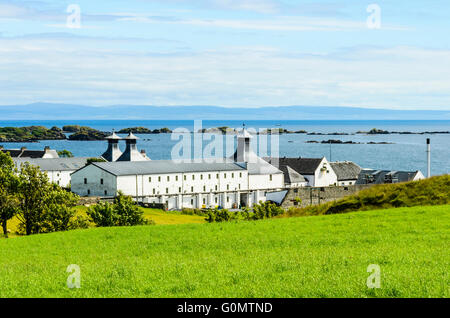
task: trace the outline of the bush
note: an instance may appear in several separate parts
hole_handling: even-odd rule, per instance
[[[259,204],[254,204],[253,209],[254,213],[252,219],[255,220],[270,218],[275,217],[281,215],[285,213],[284,209],[269,201],[263,202],[260,201]]]
[[[101,202],[98,204],[90,207],[87,212],[88,215],[95,224],[99,227],[144,225],[150,223],[143,217],[143,213],[133,201],[130,196],[126,196],[119,192],[118,196],[114,200],[113,204],[106,202]]]
[[[192,215],[205,216],[209,215],[207,214],[209,213],[201,209],[189,208],[183,208],[181,212],[181,214],[188,215]]]

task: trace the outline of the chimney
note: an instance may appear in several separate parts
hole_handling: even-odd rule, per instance
[[[145,149],[141,149],[141,152],[140,150],[141,154],[145,155],[146,154],[146,150]]]
[[[45,153],[48,153],[50,151],[50,147],[49,146],[45,146],[44,149]]]
[[[252,151],[251,146],[251,139],[253,138],[244,128],[241,133],[240,132],[237,136],[237,148],[232,158],[237,162],[248,162],[250,161],[254,162],[257,158],[256,154]]]
[[[126,141],[126,148],[122,155],[116,160],[119,161],[145,161],[149,159],[144,156],[144,155],[137,150],[137,146],[136,145],[138,138],[131,131],[128,136],[123,139]]]
[[[114,131],[113,131],[112,135],[105,138],[108,142],[108,146],[107,150],[103,153],[101,157],[106,160],[110,162],[116,161],[122,154],[122,153],[119,148],[118,143],[122,138],[116,135]]]
[[[430,178],[431,176],[431,151],[430,138],[427,138],[427,177]]]

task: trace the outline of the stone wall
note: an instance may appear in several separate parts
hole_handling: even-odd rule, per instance
[[[337,200],[342,198],[356,193],[373,185],[350,185],[348,186],[341,186],[319,187],[307,187],[291,188],[288,192],[281,205],[283,208],[287,208],[295,206],[300,207],[305,207],[311,205],[315,205],[332,201]]]

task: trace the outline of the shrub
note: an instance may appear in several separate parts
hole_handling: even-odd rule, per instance
[[[90,207],[87,212],[88,215],[95,224],[99,227],[144,225],[150,223],[143,217],[143,213],[133,201],[130,196],[126,196],[119,192],[118,196],[114,200],[113,204],[106,202],[100,202],[100,203]]]

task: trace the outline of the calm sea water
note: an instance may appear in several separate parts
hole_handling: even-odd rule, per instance
[[[396,134],[367,136],[353,133],[360,131],[366,131],[375,128],[392,131],[409,131],[413,132],[436,131],[450,131],[450,121],[284,121],[268,120],[266,121],[245,121],[246,127],[258,130],[262,128],[284,128],[290,130],[303,130],[323,133],[342,132],[352,134],[343,136],[316,136],[300,134],[279,135],[279,155],[294,157],[320,157],[324,156],[334,161],[342,161],[347,160],[356,162],[362,167],[367,168],[397,170],[421,170],[425,175],[426,171],[426,138],[431,138],[432,146],[432,175],[450,173],[450,134],[414,135],[400,135]],[[121,121],[117,120],[56,121],[0,121],[0,126],[18,126],[41,125],[48,127],[75,124],[88,126],[105,131],[118,130],[122,128],[141,126],[151,129],[167,127],[173,130],[177,128],[187,128],[190,132],[194,130],[194,121],[130,120]],[[58,141],[42,141],[38,143],[13,143],[3,144],[8,148],[19,148],[24,146],[30,149],[41,149],[46,145],[58,150],[67,149],[77,156],[100,156],[106,148],[106,141],[74,141],[60,140]],[[155,160],[171,158],[171,150],[180,140],[172,140],[170,133],[157,135],[139,135],[138,148],[145,149],[149,157]],[[394,144],[377,145],[361,144],[332,144],[334,145],[305,143],[311,140],[323,141],[321,140],[335,139],[365,143],[370,142],[390,142]],[[237,128],[242,128],[243,121],[213,121],[209,120],[201,122],[203,128],[226,126]],[[255,150],[262,155],[271,155],[270,142],[267,153],[258,147],[259,142],[255,144]],[[231,155],[232,148],[227,152],[224,145],[223,155]],[[203,142],[205,146],[213,141],[215,137]],[[259,136],[260,139],[268,136]]]

